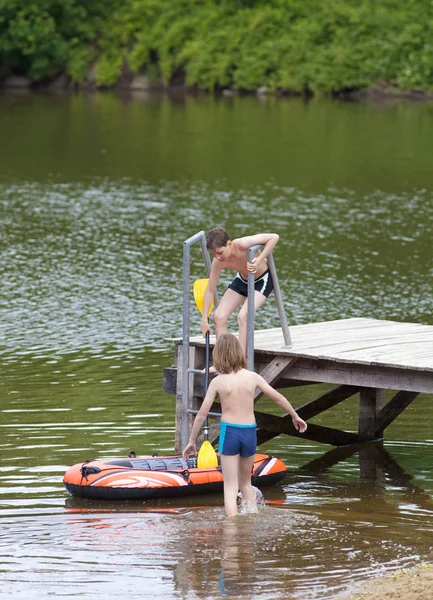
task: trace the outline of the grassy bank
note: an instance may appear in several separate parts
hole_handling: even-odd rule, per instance
[[[25,75],[35,82],[45,83],[63,74],[75,85],[112,86],[142,73],[150,84],[169,85],[175,83],[211,90],[228,88],[248,91],[263,87],[273,91],[297,93],[312,92],[335,93],[367,89],[381,81],[398,90],[433,90],[433,3],[422,0],[219,0],[125,0],[121,3],[108,0],[0,0],[0,81],[12,75]]]

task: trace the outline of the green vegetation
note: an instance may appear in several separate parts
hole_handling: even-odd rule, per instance
[[[112,86],[125,74],[147,73],[150,79],[160,79],[166,85],[179,76],[187,85],[213,90],[224,88],[252,90],[264,85],[271,90],[326,92],[364,89],[380,81],[402,89],[433,90],[433,0],[122,0],[0,0],[0,79],[12,74],[25,74],[36,82],[49,80],[65,72],[74,83],[83,84],[91,69],[97,86]]]

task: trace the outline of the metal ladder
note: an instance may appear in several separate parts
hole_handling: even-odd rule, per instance
[[[186,446],[189,437],[188,414],[198,412],[189,408],[189,373],[201,372],[198,369],[189,369],[190,314],[190,296],[191,246],[199,241],[208,277],[210,275],[211,265],[209,254],[206,247],[205,231],[201,231],[184,241],[183,250],[183,324],[182,347],[182,428],[181,435],[182,447]],[[254,322],[255,318],[254,303],[254,273],[248,272],[248,300],[247,345],[247,366],[248,370],[254,370]],[[282,300],[280,287],[273,257],[271,252],[267,258],[272,279],[279,317],[284,339],[284,347],[291,347],[291,338]],[[252,261],[260,245],[253,245],[248,252],[248,260]],[[215,291],[214,304],[218,307],[218,295]],[[208,413],[212,416],[219,416],[219,413]]]

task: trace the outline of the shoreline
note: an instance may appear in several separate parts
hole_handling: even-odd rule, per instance
[[[431,600],[432,596],[433,580],[433,563],[423,563],[417,566],[405,569],[400,569],[387,575],[361,584],[357,584],[347,591],[335,597],[334,600]]]
[[[311,99],[315,97],[328,97],[349,101],[372,100],[370,101],[393,100],[426,101],[433,100],[433,91],[425,89],[401,89],[387,82],[379,81],[364,89],[342,90],[331,93],[313,93],[309,91],[302,93],[296,93],[287,89],[281,89],[273,90],[263,86],[247,90],[240,90],[228,88],[210,90],[197,87],[186,86],[183,81],[173,85],[165,85],[160,81],[151,83],[146,76],[137,76],[131,80],[122,79],[112,86],[97,86],[94,81],[89,81],[83,84],[74,84],[62,73],[61,75],[51,81],[42,83],[32,80],[26,76],[13,75],[0,82],[0,92],[56,92],[71,93],[84,92],[88,93],[103,92],[116,92],[125,93],[144,92],[152,94],[171,94],[180,93],[188,95],[207,95],[224,98],[243,97],[255,96],[259,98],[297,98]]]

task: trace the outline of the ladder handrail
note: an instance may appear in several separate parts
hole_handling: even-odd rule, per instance
[[[248,308],[247,331],[247,368],[254,371],[254,322],[255,318],[254,303],[254,284],[255,280],[254,273],[248,272]],[[284,342],[284,347],[289,347],[292,343],[282,300],[280,287],[273,257],[271,252],[267,258],[269,268],[272,279],[279,316],[280,324],[283,332]],[[252,262],[256,253],[263,245],[252,245],[248,251],[248,261]]]
[[[181,433],[182,447],[186,446],[189,437],[187,413],[188,414],[189,385],[190,381],[189,368],[189,349],[190,327],[190,275],[191,247],[194,243],[199,242],[204,260],[206,271],[208,276],[210,275],[211,265],[209,255],[206,246],[205,231],[201,231],[184,241],[183,250],[183,325],[182,348],[182,429]],[[214,301],[216,307],[219,301],[217,292],[215,292]]]

